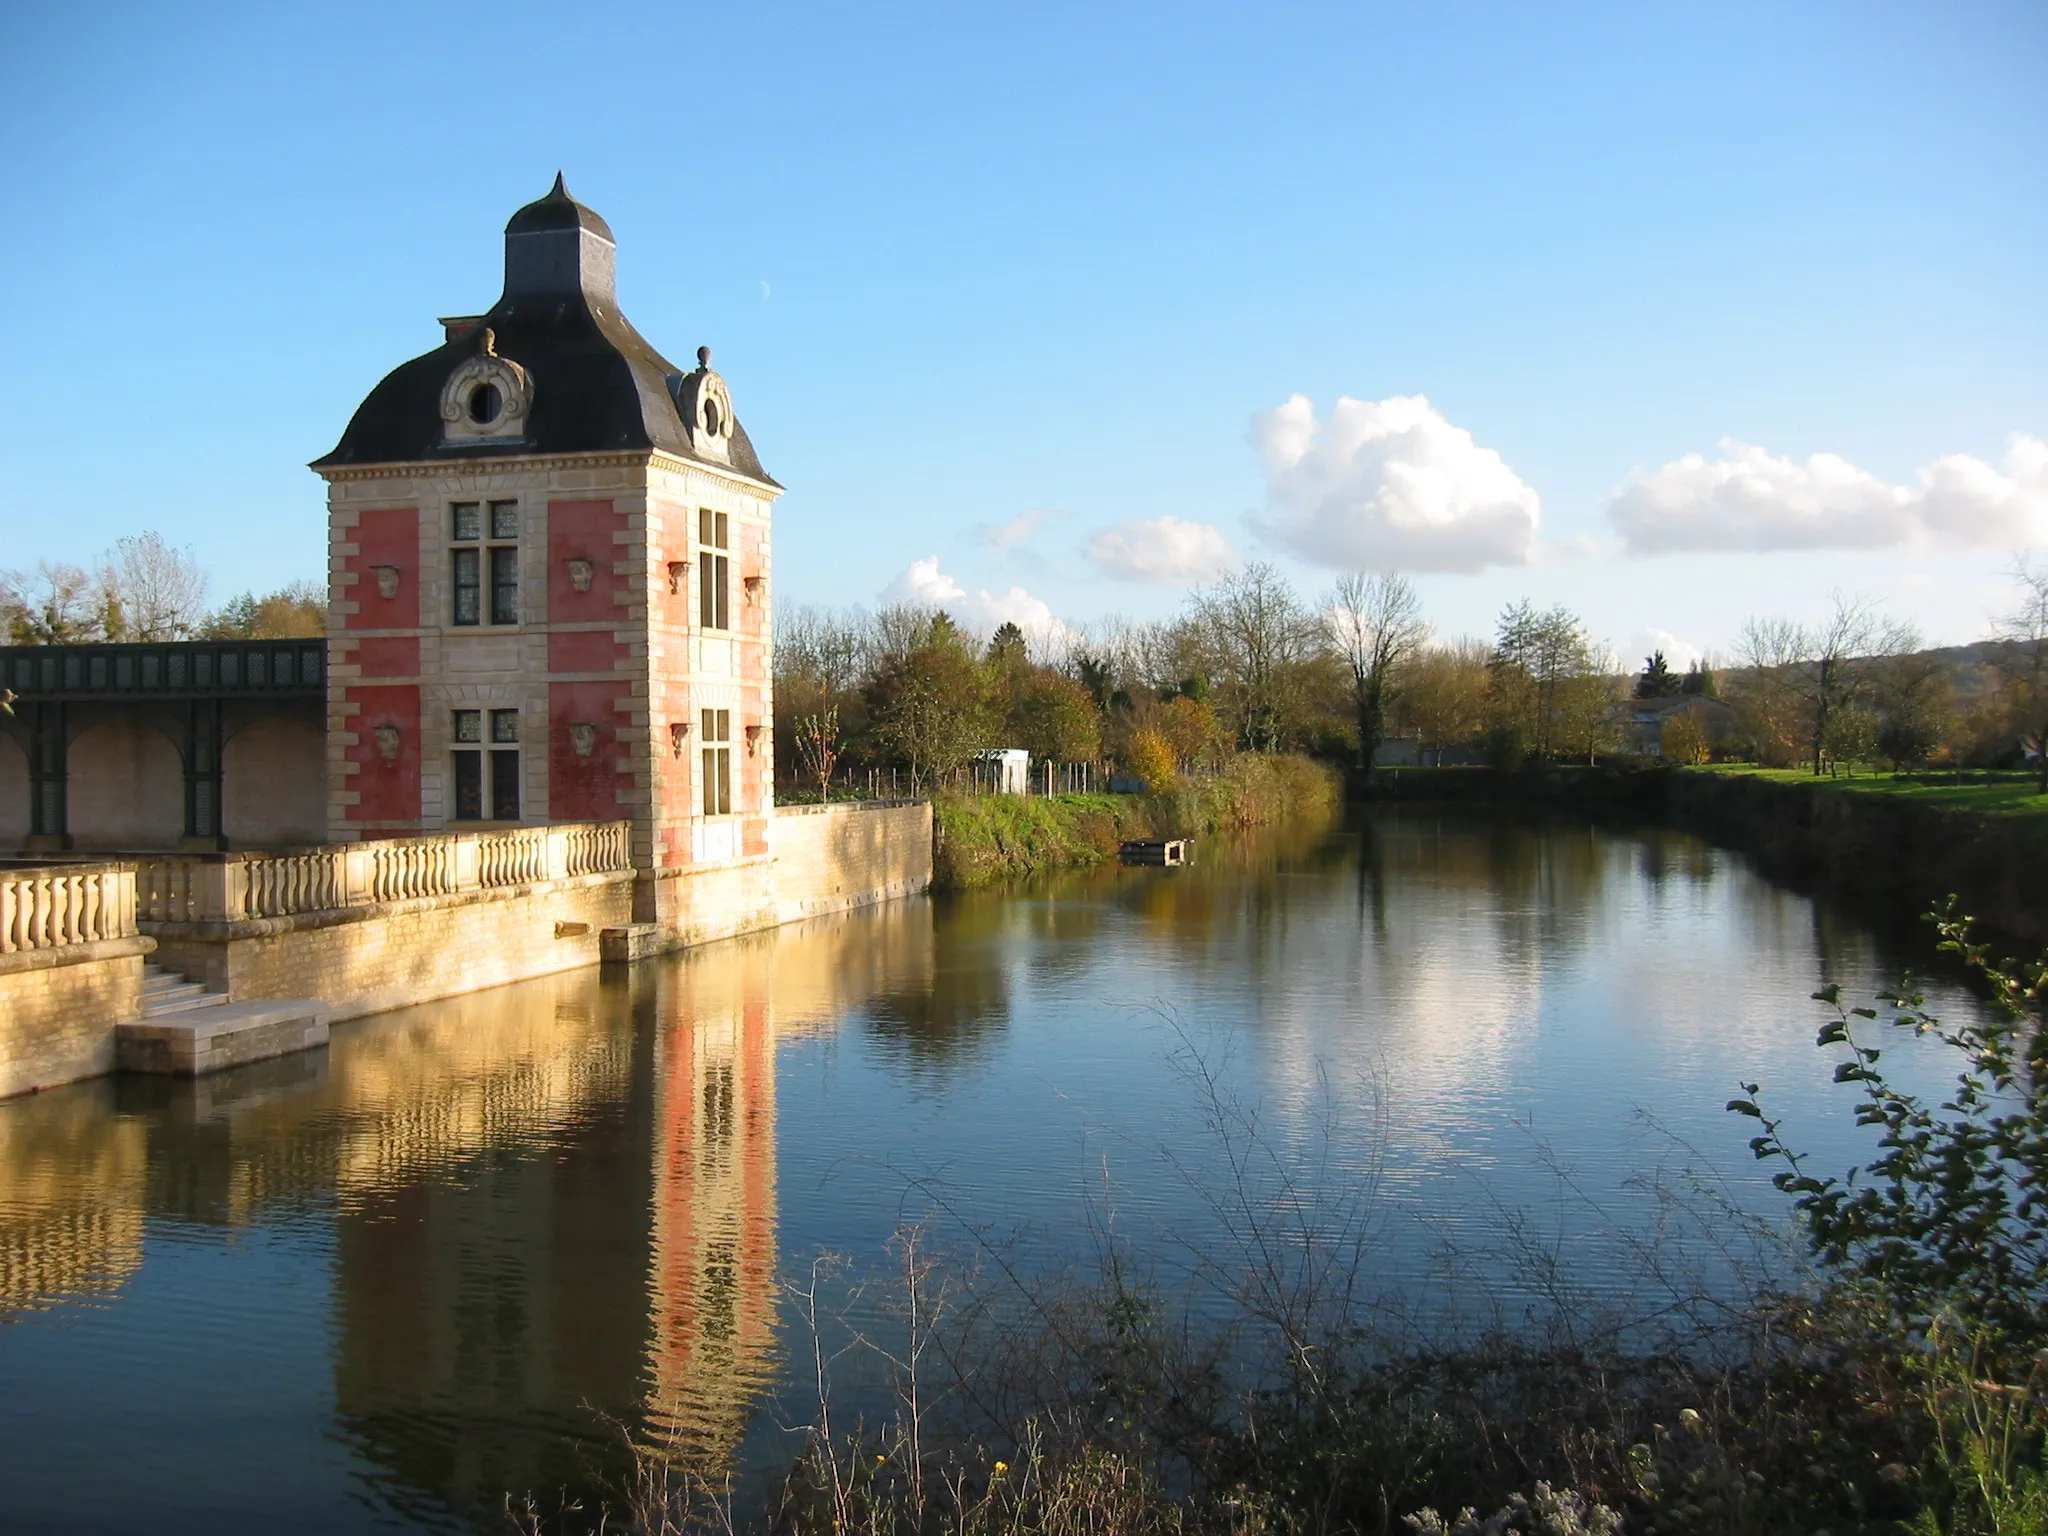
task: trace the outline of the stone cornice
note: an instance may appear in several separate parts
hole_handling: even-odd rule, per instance
[[[314,472],[330,483],[350,482],[407,476],[487,474],[494,470],[521,473],[559,469],[617,468],[651,468],[674,474],[699,473],[715,481],[731,482],[773,502],[783,493],[782,489],[725,467],[711,465],[652,450],[551,455],[499,455],[325,467],[313,466]]]

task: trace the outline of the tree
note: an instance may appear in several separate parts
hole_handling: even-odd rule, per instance
[[[1222,735],[1212,707],[1202,698],[1184,692],[1166,703],[1159,711],[1153,728],[1167,741],[1177,759],[1184,764],[1196,764],[1211,754],[1221,743]]]
[[[1128,766],[1133,775],[1140,779],[1149,793],[1161,793],[1174,787],[1177,775],[1174,754],[1171,746],[1161,734],[1154,730],[1141,729],[1131,735],[1128,757]]]
[[[837,707],[827,709],[824,713],[806,716],[798,723],[796,731],[796,751],[808,774],[817,780],[821,802],[829,802],[829,785],[832,772],[839,758],[840,732]]]
[[[1702,708],[1695,706],[1683,709],[1666,718],[1661,729],[1661,753],[1667,760],[1693,765],[1708,763],[1712,754],[1712,736]]]
[[[1680,681],[1680,693],[1684,695],[1706,697],[1718,697],[1718,686],[1713,668],[1708,661],[1702,660],[1688,664],[1687,674]]]
[[[68,563],[43,561],[34,573],[0,572],[0,609],[4,609],[9,639],[19,645],[75,644],[107,639],[99,586],[83,568]]]
[[[2038,793],[2048,794],[2048,563],[2038,563],[2029,555],[2015,556],[2010,571],[2014,586],[2013,606],[1995,622],[1994,632],[2006,651],[2006,670],[2016,684],[2017,705],[2028,725],[2039,774]]]
[[[1398,573],[1353,571],[1339,579],[1326,606],[1324,621],[1331,643],[1348,670],[1357,729],[1360,767],[1370,774],[1385,734],[1386,713],[1397,691],[1400,666],[1426,641],[1428,629],[1420,614],[1420,601],[1411,584]]]
[[[1290,669],[1313,653],[1321,627],[1303,610],[1290,587],[1271,565],[1254,561],[1195,599],[1193,616],[1215,654],[1217,680],[1245,747],[1266,753],[1278,749],[1287,724],[1286,691]]]
[[[968,650],[958,627],[941,611],[927,620],[921,639],[902,654],[883,658],[865,690],[871,733],[882,749],[898,758],[910,770],[913,792],[921,792],[987,746],[991,728],[990,689],[985,669]]]
[[[1440,753],[1444,748],[1475,740],[1484,725],[1489,682],[1489,648],[1482,642],[1466,640],[1452,644],[1426,647],[1409,658],[1404,666],[1396,703],[1396,716],[1415,732],[1422,748]]]
[[[190,548],[173,549],[154,531],[119,539],[103,564],[101,580],[106,596],[108,638],[150,642],[183,639],[193,634],[205,617],[204,600],[209,577]]]
[[[200,639],[275,639],[316,638],[326,633],[326,592],[313,582],[296,582],[268,594],[244,593],[230,600],[206,619],[197,632]]]
[[[1539,612],[1527,599],[1503,611],[1491,665],[1489,708],[1493,733],[1502,742],[1512,737],[1541,758],[1558,755],[1562,749],[1595,751],[1613,702],[1611,684],[1577,616],[1562,606]]]
[[[1011,743],[1025,748],[1037,760],[1069,763],[1094,762],[1100,753],[1100,717],[1088,692],[1080,684],[1048,671],[1028,679],[1012,715]]]
[[[1738,645],[1751,674],[1745,685],[1751,716],[1781,740],[1802,746],[1815,776],[1824,772],[1834,741],[1861,740],[1847,725],[1830,733],[1835,715],[1861,703],[1873,659],[1913,649],[1917,640],[1909,626],[1884,622],[1867,599],[1832,594],[1832,612],[1822,623],[1809,629],[1782,619],[1750,620]]]
[[[1635,697],[1639,699],[1654,699],[1677,696],[1685,691],[1685,680],[1671,673],[1662,650],[1657,650],[1647,657],[1644,671],[1638,675],[1635,685]]]

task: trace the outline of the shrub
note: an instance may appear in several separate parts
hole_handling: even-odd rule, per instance
[[[1696,765],[1706,763],[1711,758],[1712,740],[1703,710],[1693,707],[1679,712],[1666,719],[1661,732],[1662,755],[1674,762]]]
[[[1131,735],[1128,751],[1128,766],[1131,772],[1144,783],[1148,793],[1161,794],[1173,789],[1178,776],[1173,748],[1164,736],[1154,730],[1138,730]]]

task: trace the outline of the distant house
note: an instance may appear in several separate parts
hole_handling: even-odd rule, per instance
[[[1624,750],[1643,757],[1663,757],[1663,729],[1671,719],[1690,709],[1703,712],[1710,739],[1719,743],[1733,732],[1735,725],[1734,711],[1721,699],[1696,695],[1678,695],[1669,697],[1629,700],[1626,705],[1627,715],[1624,728]]]

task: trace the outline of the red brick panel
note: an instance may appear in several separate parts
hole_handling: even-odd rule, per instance
[[[419,508],[411,506],[362,510],[352,538],[359,552],[345,557],[345,569],[360,578],[350,591],[359,611],[347,616],[348,629],[412,629],[421,625]],[[396,567],[400,577],[394,598],[382,597],[373,567],[383,565]]]
[[[555,631],[548,635],[548,669],[550,673],[608,673],[613,671],[616,662],[629,654],[629,648],[615,642],[611,633],[606,631]]]
[[[362,639],[356,646],[356,659],[364,677],[415,677],[420,675],[420,642],[417,636],[375,636]]]
[[[613,705],[627,684],[623,681],[550,682],[548,745],[550,772],[550,803],[547,816],[553,821],[614,820],[624,815],[617,792],[632,787],[631,774],[620,772],[615,766],[626,750],[617,733],[630,719]],[[585,723],[596,726],[596,739],[589,757],[576,754],[572,724]]]
[[[344,691],[347,702],[362,706],[350,723],[359,740],[345,751],[348,760],[360,765],[359,772],[346,781],[360,795],[350,819],[364,823],[397,822],[417,825],[421,814],[421,689],[415,685],[350,686]],[[378,726],[395,726],[399,733],[395,762],[385,763],[377,739]]]
[[[576,501],[556,500],[549,503],[547,591],[549,595],[549,622],[558,623],[611,620],[615,615],[614,593],[620,589],[621,580],[611,569],[623,549],[614,542],[614,534],[624,527],[624,517],[610,500]],[[577,593],[570,578],[568,561],[579,558],[592,562],[593,578],[587,591]]]

